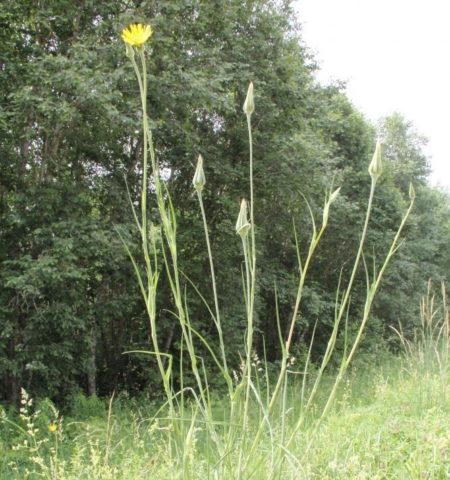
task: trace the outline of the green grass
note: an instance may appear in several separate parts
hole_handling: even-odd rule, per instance
[[[38,431],[31,435],[23,432],[9,422],[2,422],[0,473],[1,479],[160,479],[235,479],[234,467],[240,459],[246,465],[247,479],[450,479],[450,390],[449,371],[436,363],[433,368],[424,369],[421,360],[391,358],[378,367],[367,365],[355,367],[343,381],[334,406],[324,421],[316,424],[314,411],[320,412],[334,378],[326,378],[317,397],[317,406],[286,448],[287,440],[301,410],[299,396],[301,389],[294,385],[285,392],[285,416],[271,419],[270,426],[260,438],[250,457],[239,449],[242,430],[236,429],[237,435],[234,445],[227,453],[228,458],[217,462],[209,431],[195,412],[195,403],[185,409],[183,417],[167,419],[166,412],[157,410],[155,405],[122,398],[114,399],[108,414],[108,404],[97,399],[76,399],[72,412],[61,420],[56,433],[48,432],[48,423],[55,414],[47,401],[37,406],[41,411],[31,422]],[[219,396],[211,399],[211,417],[223,422],[228,400]],[[250,417],[246,438],[251,438],[260,421],[260,409],[249,409],[257,413]],[[13,420],[27,430],[25,418]]]

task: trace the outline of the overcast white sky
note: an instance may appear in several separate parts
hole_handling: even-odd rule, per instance
[[[321,68],[317,78],[324,83],[337,79],[347,81],[347,94],[355,105],[372,121],[397,110],[414,123],[416,130],[429,138],[429,145],[426,151],[430,158],[433,171],[431,183],[450,187],[450,0],[297,0],[295,3],[303,30],[303,38],[307,46],[314,51]]]

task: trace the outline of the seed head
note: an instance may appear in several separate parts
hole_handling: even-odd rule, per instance
[[[199,155],[198,158],[196,170],[193,179],[193,183],[195,190],[199,193],[202,191],[206,182],[205,176],[203,168],[203,159],[202,155]]]
[[[245,238],[250,230],[251,226],[248,220],[247,211],[247,201],[243,198],[241,202],[240,210],[236,225],[236,232],[242,237],[240,238]]]
[[[325,203],[323,213],[323,220],[322,222],[324,226],[326,225],[328,221],[329,211],[331,205],[337,198],[339,194],[341,187],[339,187],[333,192]]]
[[[382,172],[381,148],[381,143],[378,139],[373,157],[368,169],[371,176],[374,181],[378,179]]]
[[[255,108],[253,90],[253,84],[254,83],[250,82],[247,94],[246,99],[243,106],[243,110],[246,115],[249,116],[253,113]]]

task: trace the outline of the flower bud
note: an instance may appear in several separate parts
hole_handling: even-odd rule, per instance
[[[253,88],[253,84],[254,83],[250,82],[247,94],[246,99],[243,106],[243,110],[246,115],[249,116],[254,112],[255,107],[254,102]]]
[[[135,50],[134,52],[133,46],[128,43],[125,43],[126,49],[126,55],[128,58],[133,59],[135,55]]]
[[[323,214],[323,218],[322,222],[324,226],[327,224],[328,220],[329,213],[329,209],[332,203],[335,201],[339,194],[341,187],[339,187],[331,194],[329,198],[326,202],[324,206]]]
[[[205,176],[203,168],[203,159],[202,155],[199,155],[198,158],[196,170],[192,182],[196,191],[199,193],[202,191],[204,186],[206,182]]]
[[[335,201],[338,196],[340,192],[341,187],[338,187],[330,196],[329,201],[330,205]]]
[[[381,148],[381,144],[379,140],[378,139],[376,146],[374,154],[368,170],[373,180],[375,181],[378,179],[382,172]]]
[[[243,198],[241,202],[240,210],[236,225],[236,232],[242,237],[240,238],[245,238],[250,230],[251,226],[248,220],[247,213],[247,201]]]

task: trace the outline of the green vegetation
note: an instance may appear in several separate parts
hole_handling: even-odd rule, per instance
[[[2,418],[3,471],[6,478],[148,478],[409,478],[443,478],[448,472],[448,386],[448,313],[444,282],[442,288],[443,304],[437,309],[428,277],[443,281],[449,270],[450,211],[449,196],[426,185],[427,161],[422,151],[424,141],[398,113],[379,122],[384,145],[384,161],[374,128],[355,110],[339,86],[321,87],[314,80],[314,65],[303,44],[288,1],[221,2],[221,17],[214,2],[144,2],[136,6],[109,1],[79,9],[67,0],[37,10],[34,2],[11,3],[0,14],[4,27],[0,41],[5,53],[0,131],[2,138],[0,261],[0,311],[4,320],[0,338]],[[144,48],[150,30],[131,29],[121,43],[116,40],[124,25],[149,18],[154,32]],[[385,362],[403,346],[407,358]],[[422,427],[431,441],[422,449]],[[426,290],[427,297],[419,310],[418,299]]]
[[[317,414],[326,399],[323,394],[334,381],[333,375],[324,379],[323,388],[302,430],[298,432],[288,451],[287,461],[279,469],[274,454],[284,431],[293,428],[300,412],[302,385],[293,374],[293,384],[285,391],[286,415],[275,420],[270,435],[262,438],[255,453],[249,459],[249,478],[262,479],[412,479],[446,479],[450,472],[450,434],[448,427],[450,420],[450,379],[448,307],[430,290],[422,303],[421,327],[415,332],[417,341],[407,343],[402,357],[393,357],[386,353],[382,363],[367,362],[363,355],[356,363],[340,389],[335,406],[324,422],[317,424]],[[10,479],[61,478],[131,479],[158,478],[200,479],[211,478],[234,479],[234,474],[229,472],[217,473],[218,465],[211,461],[208,428],[204,423],[195,424],[196,408],[194,403],[187,404],[184,416],[168,417],[167,412],[146,398],[132,399],[122,394],[107,401],[81,395],[74,397],[66,416],[62,417],[49,399],[35,405],[23,391],[20,413],[0,411],[2,422],[0,441],[0,478]],[[225,427],[227,419],[224,415],[227,401],[217,395],[210,399],[211,410],[217,424]],[[238,463],[239,449],[230,451],[230,464]],[[259,418],[252,416],[249,428],[254,432]],[[255,376],[260,371],[261,362],[255,358]],[[264,389],[264,374],[260,375],[259,388]],[[290,370],[296,372],[296,362],[291,362]],[[308,380],[308,391],[314,381]]]
[[[432,368],[425,367],[420,358],[410,356],[404,359],[385,358],[385,363],[371,366],[361,363],[354,369],[341,389],[335,408],[320,427],[314,431],[314,442],[308,450],[313,425],[310,419],[290,448],[288,460],[277,475],[271,475],[273,445],[281,436],[281,419],[273,427],[273,437],[263,437],[257,451],[251,459],[252,478],[265,480],[274,478],[295,479],[446,479],[450,472],[450,434],[448,427],[450,420],[450,390],[448,365],[445,375],[436,362]],[[116,479],[178,478],[197,479],[213,478],[234,479],[233,475],[214,476],[215,465],[209,461],[206,428],[200,424],[191,429],[191,416],[169,420],[148,399],[131,400],[123,395],[112,400],[108,414],[108,402],[79,396],[66,416],[62,418],[55,433],[49,432],[48,426],[55,416],[47,403],[39,404],[42,413],[33,422],[41,429],[32,437],[7,424],[2,429],[1,442],[0,479],[59,478],[68,480],[77,478]],[[285,427],[290,428],[295,423],[299,405],[299,391],[294,386],[287,393],[288,413],[285,418]],[[218,422],[222,420],[223,398],[212,398],[212,405]],[[232,451],[230,461],[238,462],[238,451]],[[177,427],[185,423],[184,437]],[[15,420],[25,427],[26,419]],[[38,448],[29,444],[35,440]],[[12,450],[5,445],[14,445]]]

